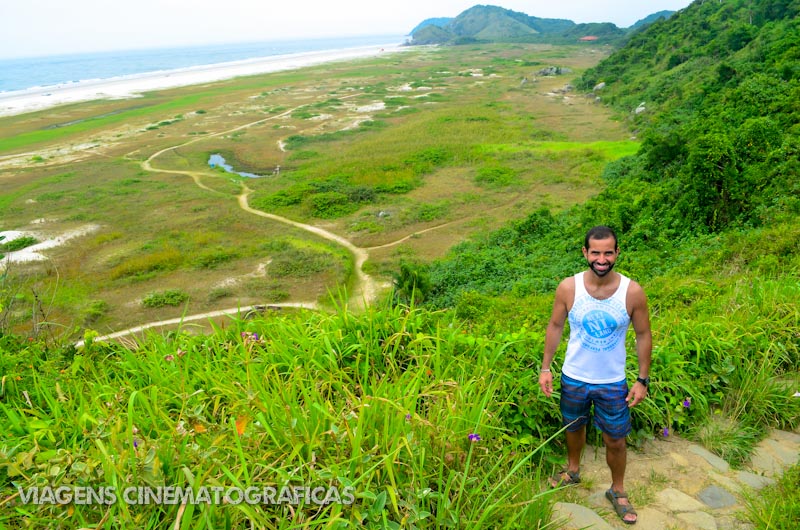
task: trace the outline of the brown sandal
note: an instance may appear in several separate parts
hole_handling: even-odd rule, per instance
[[[563,486],[578,484],[581,482],[579,472],[575,472],[565,469],[549,478],[549,485],[553,488],[557,488]]]
[[[635,524],[638,520],[638,514],[630,503],[624,505],[619,503],[618,499],[627,499],[628,497],[625,492],[615,492],[611,487],[605,494],[606,498],[611,502],[617,514],[625,524]],[[636,515],[637,519],[631,520],[626,520],[625,516],[629,514]]]

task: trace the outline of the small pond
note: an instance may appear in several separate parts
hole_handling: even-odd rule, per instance
[[[209,159],[208,163],[211,168],[220,167],[224,169],[227,172],[239,175],[240,176],[250,178],[261,178],[264,176],[246,172],[241,172],[235,171],[231,165],[227,164],[225,158],[218,154],[212,154]]]

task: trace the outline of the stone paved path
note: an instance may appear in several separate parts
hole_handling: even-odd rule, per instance
[[[736,513],[744,511],[743,494],[755,492],[766,485],[773,483],[785,467],[800,461],[800,433],[774,431],[759,444],[747,468],[735,471],[723,460],[699,445],[675,436],[649,442],[639,451],[629,449],[626,477],[626,488],[638,513],[638,524],[626,525],[618,518],[604,494],[610,484],[610,473],[605,463],[605,449],[588,446],[584,454],[581,469],[582,484],[555,492],[561,500],[555,504],[553,517],[563,523],[565,530],[591,529],[598,530],[633,528],[640,530],[741,530],[753,528]]]

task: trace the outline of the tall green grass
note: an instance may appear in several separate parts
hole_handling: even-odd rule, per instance
[[[788,468],[776,484],[767,487],[755,494],[747,495],[747,513],[756,530],[792,530],[797,526],[797,522],[800,518],[800,465],[796,464]]]
[[[237,487],[299,485],[354,488],[354,504],[248,505],[127,505],[121,501],[108,506],[1,504],[0,523],[7,526],[130,528],[294,528],[298,527],[381,528],[530,528],[545,527],[550,513],[539,484],[542,449],[516,437],[501,419],[510,402],[502,360],[510,346],[507,341],[477,340],[440,314],[403,307],[374,309],[357,316],[340,307],[333,314],[305,313],[251,321],[234,321],[206,336],[192,336],[179,332],[150,337],[135,348],[89,342],[84,350],[47,350],[35,345],[17,345],[3,360],[3,392],[0,410],[3,437],[0,447],[0,475],[7,498],[17,487],[75,485],[123,488],[131,486]]]

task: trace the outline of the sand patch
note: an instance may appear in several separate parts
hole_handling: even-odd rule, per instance
[[[386,108],[385,102],[381,101],[380,102],[376,102],[369,105],[361,106],[356,108],[355,111],[359,113],[363,113],[376,111],[383,110]]]
[[[243,279],[265,277],[267,276],[267,268],[272,260],[270,260],[265,263],[259,263],[255,271],[239,277],[230,277],[223,280],[216,285],[217,288],[233,287],[240,283]]]
[[[61,246],[71,240],[91,233],[99,229],[99,225],[91,224],[57,234],[54,234],[36,231],[12,230],[0,232],[0,236],[6,236],[2,241],[6,243],[22,237],[30,236],[35,238],[41,242],[20,250],[9,252],[0,261],[0,268],[4,268],[11,263],[21,263],[39,261],[44,261],[48,259],[46,255],[42,254],[43,251]]]

